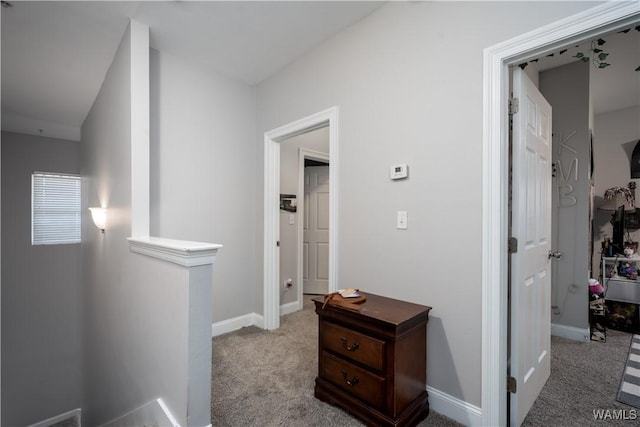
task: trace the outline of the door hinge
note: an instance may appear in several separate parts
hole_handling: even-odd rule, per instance
[[[509,254],[513,253],[517,253],[518,249],[518,242],[517,238],[513,237],[512,237],[508,239],[508,252]]]
[[[511,376],[508,376],[507,379],[507,392],[512,393],[516,393],[517,387],[517,382],[515,378]]]
[[[512,98],[510,99],[509,100],[509,115],[513,115],[519,112],[519,102],[518,98]]]

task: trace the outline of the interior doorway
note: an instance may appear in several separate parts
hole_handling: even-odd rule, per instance
[[[594,195],[603,194],[603,190],[612,186],[602,183],[624,183],[629,180],[628,161],[612,163],[601,151],[624,152],[618,144],[637,139],[638,133],[616,135],[610,123],[621,128],[637,123],[637,115],[628,118],[619,111],[628,111],[626,100],[619,93],[621,87],[635,95],[640,87],[640,82],[633,66],[621,62],[622,58],[633,57],[640,45],[640,33],[619,31],[599,36],[605,42],[613,60],[613,67],[599,70],[594,64],[576,61],[575,52],[588,49],[590,43],[569,47],[565,55],[546,56],[514,68],[518,71],[523,67],[553,108],[553,166],[552,241],[553,257],[550,261],[552,270],[551,319],[552,350],[554,362],[550,377],[524,422],[528,424],[556,407],[552,404],[545,406],[550,394],[559,391],[556,387],[558,374],[578,365],[559,357],[562,341],[554,337],[567,338],[575,342],[582,340],[585,353],[598,344],[585,345],[592,337],[589,321],[590,292],[586,285],[588,277],[597,279],[599,270],[599,243],[600,227],[593,222],[602,202],[594,201]],[[582,390],[569,387],[562,392],[569,400],[578,399]],[[517,393],[508,393],[508,399],[515,399],[522,391],[521,380],[517,380]],[[581,399],[580,403],[598,405],[597,399]],[[595,332],[594,339],[604,340],[607,332]],[[585,368],[580,375],[586,378],[592,374]],[[538,343],[530,338],[528,346],[533,347]],[[518,115],[527,106],[520,103]],[[595,238],[595,257],[591,252]],[[614,344],[609,343],[600,346],[609,347]],[[607,88],[605,97],[602,87]],[[597,137],[592,139],[591,132]],[[594,175],[594,169],[600,173]]]
[[[329,127],[325,126],[281,141],[280,160],[280,256],[280,316],[303,309],[303,293],[324,294],[328,292],[328,269],[329,265],[328,248],[330,227],[329,216],[330,209]],[[311,279],[315,288],[310,291],[308,284]],[[316,172],[312,177],[306,175],[315,168]],[[319,166],[323,168],[321,173],[316,173]],[[315,187],[309,188],[312,181]]]
[[[329,174],[329,164],[310,166],[305,166],[304,175],[303,204],[304,208],[302,240],[303,254],[302,258],[303,262],[303,294],[328,294],[328,250],[330,223],[328,216],[329,210],[330,187]]]
[[[507,306],[508,276],[508,218],[509,208],[508,191],[509,181],[508,76],[509,66],[537,57],[545,55],[569,45],[582,43],[606,33],[619,30],[636,22],[640,17],[640,4],[632,2],[609,2],[486,49],[484,53],[484,76],[483,89],[484,95],[483,172],[483,256],[482,299],[483,303],[482,362],[483,379],[482,384],[482,425],[507,425],[507,396],[505,392],[505,375],[507,371],[507,327],[508,323]]]
[[[305,285],[309,278],[309,273],[310,267],[307,263],[310,257],[309,244],[309,236],[305,234],[311,220],[311,199],[307,196],[309,187],[311,183],[307,178],[307,168],[319,167],[322,166],[326,168],[325,175],[328,171],[328,181],[323,183],[331,192],[330,178],[330,154],[325,151],[312,150],[306,147],[299,148],[298,175],[299,179],[298,186],[298,194],[304,195],[301,205],[301,220],[299,226],[298,253],[298,280],[302,285],[299,290],[298,299],[300,303],[299,309],[302,309],[303,299],[303,294],[308,293],[314,293],[309,289],[305,289]],[[328,282],[329,266],[323,270],[327,276],[327,281],[325,293],[329,292]],[[329,221],[327,233],[330,233],[331,223],[329,217]],[[328,203],[330,203],[331,198],[329,193]],[[317,202],[314,207],[318,208]],[[328,211],[322,213],[326,215]]]
[[[337,276],[338,266],[337,262],[338,208],[339,174],[338,141],[338,107],[332,107],[265,133],[264,140],[264,205],[263,278],[263,292],[264,328],[268,330],[277,329],[280,323],[280,250],[279,246],[280,230],[280,143],[292,137],[310,132],[324,127],[328,127],[329,139],[330,185],[329,208],[329,221],[331,225],[329,232],[328,255],[328,289],[330,293],[337,289]],[[302,305],[302,296],[300,291],[299,304]]]

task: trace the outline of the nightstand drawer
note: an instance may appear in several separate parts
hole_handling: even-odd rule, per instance
[[[384,356],[385,342],[340,326],[330,322],[322,322],[321,327],[321,348],[337,353],[374,369],[382,372],[384,367]]]
[[[361,399],[378,408],[382,408],[385,392],[384,388],[385,384],[385,379],[352,364],[338,356],[323,351],[322,358],[322,368],[321,377],[322,377]]]

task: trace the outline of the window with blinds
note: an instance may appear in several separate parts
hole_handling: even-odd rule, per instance
[[[81,176],[43,172],[33,172],[32,177],[32,245],[68,244],[79,243],[81,239]]]

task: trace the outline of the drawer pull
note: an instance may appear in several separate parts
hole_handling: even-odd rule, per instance
[[[346,372],[342,370],[341,373],[342,376],[345,381],[346,384],[350,386],[353,386],[357,384],[359,380],[358,376],[354,376],[351,380],[347,379],[347,374]]]
[[[353,351],[357,350],[359,346],[358,342],[354,342],[353,345],[349,346],[347,343],[347,339],[343,337],[341,339],[342,347],[348,351]]]

